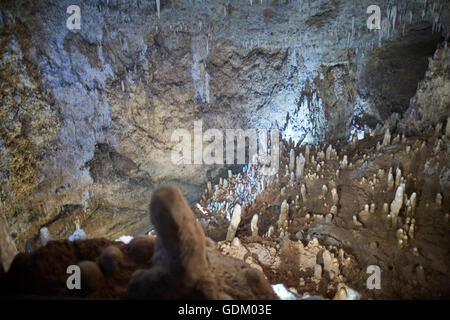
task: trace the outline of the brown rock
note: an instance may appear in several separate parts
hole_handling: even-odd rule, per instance
[[[99,264],[104,273],[112,273],[117,270],[119,269],[120,265],[123,260],[123,254],[121,250],[116,246],[109,246],[102,252],[99,258]]]
[[[142,263],[144,264],[149,262],[152,258],[154,252],[155,242],[155,237],[151,236],[138,236],[132,239],[127,246],[128,254],[138,263]]]
[[[100,290],[104,285],[105,282],[103,274],[99,266],[95,262],[91,261],[83,261],[78,264],[81,270],[81,290],[86,294]]]

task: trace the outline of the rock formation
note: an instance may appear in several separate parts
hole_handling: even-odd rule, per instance
[[[28,296],[110,298],[145,299],[276,299],[274,292],[261,271],[255,270],[237,259],[224,256],[216,249],[213,241],[205,237],[202,229],[178,188],[170,186],[157,189],[154,193],[150,204],[151,220],[156,230],[156,238],[152,236],[141,236],[135,238],[128,244],[99,239],[69,241],[65,240],[49,241],[47,245],[31,253],[21,253],[17,255],[5,277],[0,279],[0,296]],[[81,273],[81,290],[69,290],[66,285],[66,281],[69,276],[65,270],[71,265],[79,266]]]

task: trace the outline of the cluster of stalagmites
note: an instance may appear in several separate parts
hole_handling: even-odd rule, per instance
[[[156,230],[156,236],[137,236],[128,244],[101,239],[66,241],[48,241],[45,246],[31,253],[20,253],[14,260],[8,272],[1,277],[0,295],[39,296],[81,296],[106,298],[153,299],[276,299],[274,292],[262,272],[247,266],[244,262],[222,255],[216,248],[216,244],[210,239],[206,237],[181,193],[176,187],[169,186],[161,188],[154,192],[150,205],[151,221]],[[69,290],[65,284],[69,276],[66,271],[70,265],[78,265],[81,271],[81,290]]]
[[[201,208],[202,213],[206,215],[210,212],[216,212],[220,214],[229,221],[231,221],[233,212],[237,203],[243,206],[249,206],[255,201],[257,197],[276,182],[278,177],[273,168],[271,170],[266,162],[260,157],[254,155],[251,163],[245,173],[233,174],[231,170],[228,170],[228,179],[220,178],[218,184],[213,187],[210,181],[207,182],[207,186],[201,200],[202,203],[206,203]]]
[[[306,296],[319,293],[329,298],[350,299],[338,290],[344,286],[349,289],[344,283],[346,279],[342,271],[353,266],[355,259],[341,248],[320,245],[318,240],[314,238],[305,245],[300,241],[292,241],[285,238],[278,242],[254,239],[240,239],[236,237],[231,241],[222,241],[218,243],[218,249],[225,255],[240,259],[251,267],[264,273],[271,283],[291,283],[289,290],[297,297]],[[318,289],[321,283],[328,283],[325,290]]]
[[[435,188],[442,190],[436,193],[432,204],[421,198],[424,191],[420,189],[417,172],[411,171],[412,164],[417,168],[425,163],[424,172],[436,170],[446,154],[448,160],[448,144],[450,137],[450,121],[445,125],[439,124],[434,128],[428,128],[424,135],[426,139],[408,138],[402,134],[392,135],[388,125],[382,126],[378,125],[374,130],[366,129],[365,136],[373,145],[372,149],[366,145],[360,149],[358,139],[354,139],[343,148],[345,154],[340,154],[330,145],[325,148],[295,145],[290,141],[281,144],[280,170],[268,179],[267,187],[246,203],[233,202],[234,208],[226,239],[237,243],[236,235],[243,239],[251,235],[250,239],[266,241],[305,240],[305,230],[316,224],[332,224],[337,216],[340,224],[346,223],[356,229],[366,229],[381,221],[386,227],[386,231],[396,242],[398,248],[405,248],[415,256],[420,257],[422,250],[415,239],[419,230],[416,213],[419,203],[426,204],[425,208],[432,206],[439,208],[443,207],[444,196],[440,181],[436,181]],[[349,176],[359,176],[359,188],[370,194],[371,201],[359,208],[354,208],[353,215],[340,217],[341,205],[340,183],[349,183],[340,181],[345,171],[347,180]],[[244,189],[249,175],[259,175],[254,171],[240,174],[235,181],[231,181],[226,187],[231,190],[238,189],[242,184]],[[269,226],[264,218],[267,213],[266,206],[278,203],[279,210]],[[206,206],[219,199],[209,193],[201,200],[201,205]],[[265,268],[248,256],[244,261],[259,269]],[[379,164],[392,163],[385,168],[374,164],[376,157],[384,159]],[[443,212],[441,221],[448,224],[450,214]],[[316,276],[324,271],[321,266],[315,266]],[[250,224],[250,229],[240,224],[242,218]],[[418,275],[424,272],[420,264],[415,267]],[[372,155],[357,153],[364,148]],[[442,163],[443,173],[446,169],[449,163]],[[223,189],[223,185],[218,185],[215,190]],[[222,249],[233,253],[236,249]],[[212,211],[208,214],[214,216],[216,212]],[[367,171],[373,171],[367,176]],[[313,204],[316,210],[311,210]],[[357,199],[356,193],[353,197]]]

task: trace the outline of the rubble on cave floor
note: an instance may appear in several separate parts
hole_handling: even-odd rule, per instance
[[[249,166],[246,172],[234,175],[214,186],[209,184],[201,200],[194,210],[207,235],[218,241],[225,240],[236,203],[242,205],[239,213],[240,219],[234,233],[236,238],[231,242],[219,242],[218,247],[222,253],[241,259],[255,269],[262,270],[272,284],[283,283],[301,296],[312,294],[332,298],[337,292],[338,284],[342,282],[357,290],[365,299],[402,298],[401,299],[450,297],[449,221],[450,203],[447,196],[450,184],[448,125],[441,124],[429,128],[421,137],[406,137],[402,135],[391,135],[388,129],[381,127],[366,132],[364,139],[340,143],[335,146],[300,147],[289,141],[282,144],[279,174],[265,175],[264,165],[259,162]],[[368,290],[366,282],[368,277],[367,268],[372,265],[379,266],[381,271],[381,290]],[[323,252],[333,261],[334,270],[324,265]]]

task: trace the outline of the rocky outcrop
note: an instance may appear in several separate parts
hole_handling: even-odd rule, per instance
[[[262,273],[243,266],[239,269],[236,262],[221,256],[212,249],[206,250],[207,244],[211,247],[212,241],[205,238],[202,227],[198,223],[178,188],[169,186],[160,188],[154,193],[151,203],[151,220],[156,229],[157,235],[154,254],[152,260],[152,267],[148,270],[137,271],[132,277],[127,292],[127,298],[168,299],[216,299],[220,298],[257,299],[275,299],[274,293]],[[223,277],[226,272],[229,277]]]
[[[447,42],[440,46],[429,60],[428,68],[424,80],[419,83],[417,92],[411,100],[411,103],[402,120],[400,126],[403,130],[409,134],[418,134],[431,125],[446,121],[450,114],[450,50]]]

